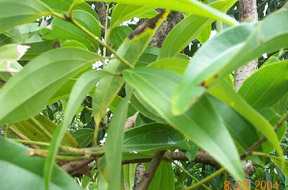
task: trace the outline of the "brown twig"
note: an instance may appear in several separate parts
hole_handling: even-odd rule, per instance
[[[155,154],[150,163],[149,167],[142,177],[142,179],[138,186],[137,185],[136,190],[147,190],[151,181],[152,181],[153,176],[154,176],[157,169],[161,161],[163,156],[165,153],[165,151],[160,151]]]

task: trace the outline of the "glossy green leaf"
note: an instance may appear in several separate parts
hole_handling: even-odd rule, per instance
[[[135,17],[140,18],[150,18],[156,15],[157,13],[156,11],[150,8],[148,8],[144,6],[137,6],[121,4],[119,4],[114,7],[112,12],[111,19],[110,28],[113,28],[120,25],[121,24],[125,21],[126,21]]]
[[[263,67],[258,70],[250,77],[249,77],[241,87],[239,91],[240,95],[252,106],[256,109],[260,109],[266,107],[271,107],[276,103],[287,93],[288,89],[288,61],[283,61],[281,62],[271,63],[268,65]]]
[[[152,180],[149,186],[148,190],[158,190],[162,189],[169,190],[175,190],[175,177],[171,162],[163,161],[162,161],[158,167]]]
[[[160,53],[159,57],[161,58],[168,57],[172,57],[185,48],[194,39],[195,39],[205,31],[206,31],[209,26],[213,23],[214,19],[203,17],[192,15],[185,18],[174,27],[168,34],[163,43]],[[226,12],[229,8],[235,4],[236,0],[229,0],[225,1],[221,0],[217,0],[209,4],[211,6],[221,11]]]
[[[118,49],[120,46],[128,36],[129,34],[133,32],[133,30],[128,26],[118,26],[120,27],[115,27],[111,30],[110,31],[108,40],[112,47],[116,49]]]
[[[94,95],[93,102],[93,112],[96,112],[94,117],[96,122],[96,126],[98,126],[107,109],[121,88],[123,86],[124,82],[122,78],[120,79],[112,76],[100,82]],[[131,39],[127,38],[117,50],[117,54],[123,58],[131,64],[134,65],[136,64],[139,58],[147,47],[156,30],[166,17],[167,13],[163,17],[158,20],[154,29],[148,28],[143,32]],[[118,73],[122,71],[128,67],[122,63],[118,59],[114,59],[103,69],[113,73]]]
[[[108,186],[108,190],[121,190],[121,177],[122,155],[122,148],[124,132],[124,126],[127,118],[128,108],[128,96],[121,101],[117,107],[116,111],[113,116],[111,123],[108,128],[107,137],[107,139],[105,145],[105,153],[106,167],[108,175],[108,180],[107,178]]]
[[[100,58],[98,55],[81,49],[73,48],[61,48],[49,51],[42,54],[38,57],[34,59],[29,63],[16,75],[10,79],[0,91],[0,102],[1,106],[0,115],[0,123],[9,123],[23,120],[33,116],[40,112],[43,107],[47,104],[49,100],[59,89],[67,81],[68,77],[71,77],[79,72],[88,68]]]
[[[215,38],[204,44],[194,56],[189,65],[182,83],[177,89],[174,98],[173,112],[177,114],[181,113],[188,109],[204,91],[202,86],[206,87],[218,78],[224,76],[242,65],[247,63],[251,60],[256,59],[264,53],[269,53],[283,48],[288,47],[287,41],[288,33],[288,23],[286,22],[288,18],[288,10],[285,8],[282,9],[270,15],[256,25],[244,24],[228,29]],[[195,90],[190,90],[191,88],[195,88]]]
[[[62,126],[57,128],[57,129],[54,133],[47,159],[46,159],[44,172],[45,178],[45,186],[47,190],[51,179],[53,167],[58,149],[60,145],[66,130],[72,121],[74,116],[81,105],[82,102],[85,98],[89,91],[91,91],[93,87],[96,87],[96,83],[108,74],[104,72],[90,71],[85,73],[77,80],[77,81],[73,87],[72,91],[70,95],[64,115],[64,120]]]
[[[166,125],[160,124],[155,124],[147,124],[130,129],[125,132],[125,136],[123,145],[124,147],[123,148],[125,152],[143,152],[147,151],[160,150],[180,148],[184,146],[186,143],[185,139],[184,139],[183,135],[174,129]]]
[[[0,28],[0,32],[3,32],[14,27],[15,26],[27,23],[29,23],[33,22],[38,18],[42,16],[48,15],[51,13],[50,12],[46,5],[40,1],[36,0],[20,0],[22,1],[16,0],[0,0],[0,21],[1,25]]]
[[[141,68],[143,69],[130,70],[124,71],[124,77],[127,83],[136,91],[136,95],[139,96],[173,127],[181,132],[185,137],[193,142],[206,151],[220,163],[237,179],[243,179],[243,172],[238,153],[231,137],[224,125],[209,101],[206,96],[200,100],[187,112],[181,115],[176,116],[171,113],[171,96],[177,84],[181,79],[172,72],[163,71],[150,68]]]
[[[148,7],[159,8],[164,8],[169,10],[173,10],[183,12],[189,13],[200,16],[212,18],[220,20],[230,25],[233,25],[237,23],[234,19],[227,15],[197,0],[156,0],[158,1],[152,0],[136,0],[138,1],[132,0],[101,0],[104,2],[109,2],[123,4],[132,5],[136,5],[140,6],[144,5]],[[87,0],[90,1],[96,1],[94,0]]]
[[[10,190],[31,189],[44,190],[44,183],[42,171],[44,166],[44,159],[42,158],[29,156],[29,152],[30,150],[23,146],[1,137],[0,140],[0,145],[1,149],[0,154],[0,167],[1,171],[5,171],[5,175],[0,178],[1,190]],[[54,171],[50,185],[50,190],[79,190],[81,189],[76,183],[73,178],[66,174],[63,170],[56,166],[54,166]]]
[[[259,132],[264,135],[267,139],[273,146],[279,155],[279,157],[283,157],[283,152],[280,143],[272,125],[258,112],[254,109],[242,98],[237,94],[231,86],[224,81],[220,81],[212,87],[209,91],[211,94],[219,99],[224,102],[240,114],[255,127],[258,131]]]

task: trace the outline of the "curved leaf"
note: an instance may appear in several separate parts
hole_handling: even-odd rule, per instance
[[[189,13],[200,16],[207,17],[219,20],[230,25],[234,25],[238,22],[231,17],[213,8],[212,8],[205,4],[197,0],[156,0],[158,1],[152,0],[136,0],[138,1],[132,0],[103,0],[101,1],[115,3],[132,5],[136,5],[140,6],[144,5],[148,7],[159,8],[164,8],[169,10],[173,10],[183,12]],[[94,0],[87,0],[90,1],[96,1]]]
[[[45,52],[30,62],[16,75],[9,80],[0,91],[0,103],[1,107],[0,112],[0,123],[8,123],[20,121],[26,119],[35,115],[41,111],[43,107],[47,104],[49,100],[61,87],[65,83],[69,77],[71,77],[79,72],[88,68],[100,58],[98,55],[81,49],[73,48],[60,48]]]
[[[94,87],[96,87],[96,83],[105,76],[108,74],[104,72],[102,72],[91,71],[83,74],[77,81],[73,87],[72,91],[70,95],[64,115],[64,120],[62,126],[57,128],[55,132],[54,133],[52,141],[49,150],[48,156],[45,163],[44,173],[45,179],[45,186],[47,190],[51,179],[53,168],[54,163],[55,165],[55,158],[60,145],[63,138],[66,130],[72,121],[75,114],[89,91]]]
[[[183,114],[184,115],[174,116],[171,112],[171,96],[173,91],[180,79],[179,77],[172,72],[163,71],[150,68],[143,68],[141,69],[130,70],[124,71],[124,77],[126,81],[131,87],[135,89],[137,95],[139,96],[173,127],[178,130],[187,138],[209,153],[212,156],[220,163],[237,179],[243,179],[243,172],[239,156],[235,146],[231,137],[224,125],[209,101],[206,96],[200,100],[188,111]]]
[[[203,87],[207,87],[217,78],[229,73],[240,66],[249,62],[249,61],[259,57],[264,53],[269,53],[283,48],[288,47],[287,39],[288,37],[288,23],[286,22],[288,18],[288,11],[285,7],[280,10],[270,15],[256,25],[247,24],[243,24],[227,30],[204,45],[194,56],[189,65],[182,83],[177,89],[174,99],[173,111],[176,115],[182,113],[190,107],[197,98],[201,96],[204,92]],[[196,90],[189,90],[193,88]]]
[[[260,109],[266,107],[271,107],[276,103],[287,93],[288,89],[288,61],[284,61],[275,63],[270,63],[266,67],[265,65],[248,78],[240,88],[239,93],[248,103],[256,109]]]
[[[0,149],[1,147],[0,156],[0,167],[1,171],[5,171],[5,175],[0,178],[1,190],[35,189],[40,190],[44,190],[44,182],[42,172],[44,165],[44,159],[42,158],[29,156],[29,150],[22,145],[20,145],[0,137]],[[66,174],[63,170],[56,166],[54,166],[54,171],[52,179],[50,183],[50,190],[80,190],[81,188],[76,183],[73,178]]]
[[[159,58],[170,57],[172,57],[185,48],[194,39],[195,39],[213,23],[214,19],[192,15],[185,18],[174,27],[173,28],[168,34],[164,41],[161,49],[160,52]],[[225,1],[221,0],[217,0],[209,4],[211,6],[221,11],[225,12],[235,4],[236,0],[229,0]]]
[[[127,118],[128,110],[128,106],[129,96],[121,100],[115,112],[110,125],[108,129],[107,135],[107,139],[105,145],[105,157],[108,176],[107,183],[108,181],[108,190],[121,190],[121,181],[122,153],[122,149],[124,129],[125,122]]]
[[[49,15],[50,13],[49,9],[45,5],[45,4],[40,1],[36,0],[20,0],[22,1],[16,0],[0,0],[0,21],[1,25],[0,29],[0,33],[5,31],[15,26],[23,24],[32,22],[34,21],[41,16]]]

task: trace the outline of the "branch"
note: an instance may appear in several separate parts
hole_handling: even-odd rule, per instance
[[[147,190],[151,181],[152,181],[153,177],[154,176],[157,169],[160,163],[165,152],[166,151],[160,151],[155,154],[151,161],[148,169],[144,174],[141,181],[137,187],[136,186],[136,190]]]

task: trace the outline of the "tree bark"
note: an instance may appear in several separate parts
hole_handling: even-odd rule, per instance
[[[255,22],[258,20],[257,5],[257,1],[255,0],[239,0],[239,4],[240,20],[242,22]],[[240,90],[239,89],[243,83],[257,68],[258,64],[257,60],[254,60],[252,61],[246,65],[243,66],[238,69],[235,74],[235,86],[236,90]]]

